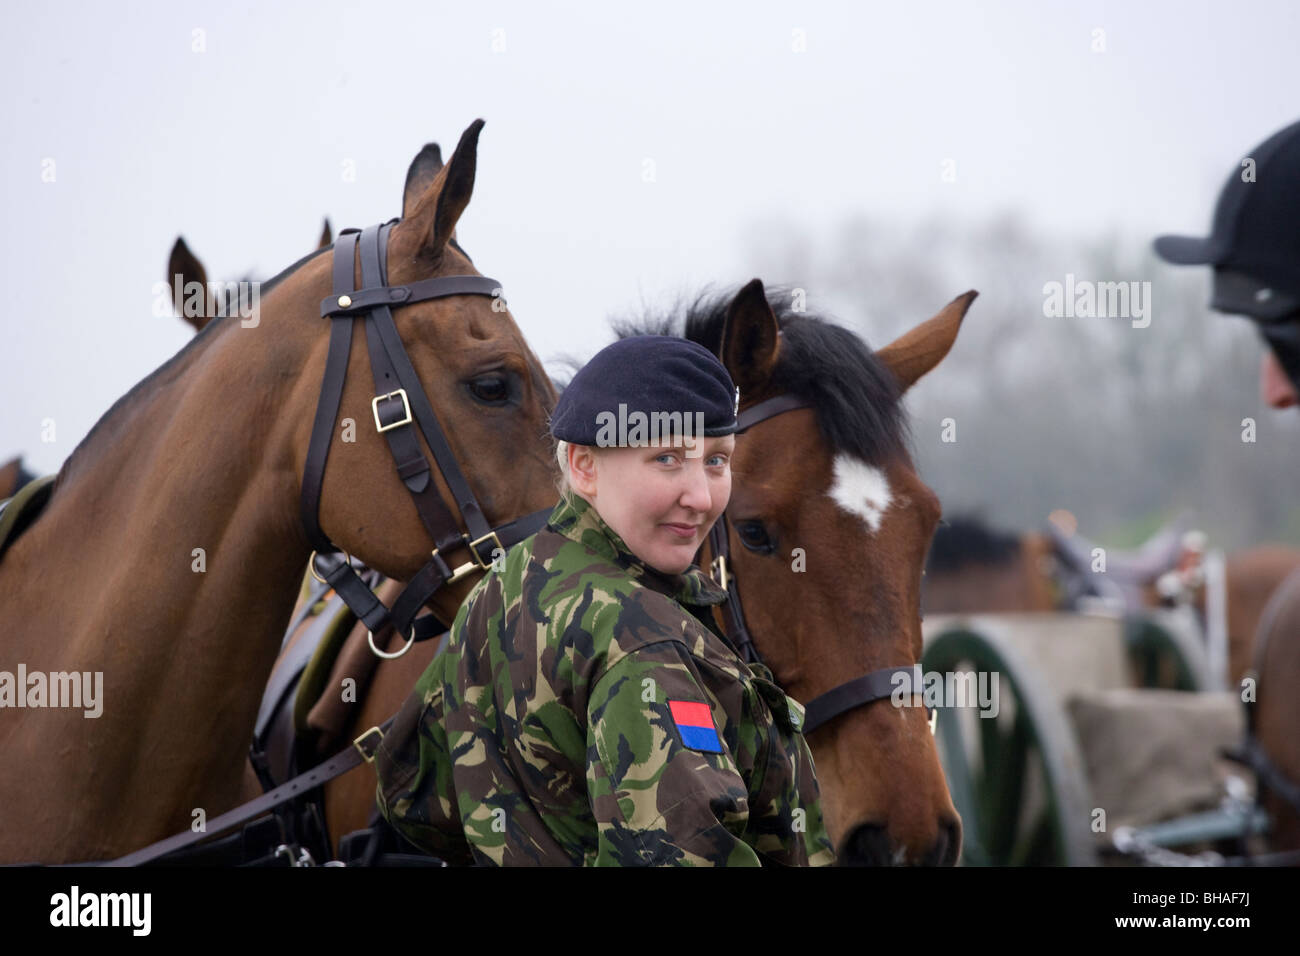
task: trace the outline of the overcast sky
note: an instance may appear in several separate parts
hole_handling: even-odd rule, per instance
[[[612,339],[605,316],[714,283],[730,285],[752,277],[745,251],[756,230],[783,217],[811,235],[829,234],[848,214],[863,213],[907,225],[938,214],[960,225],[1014,209],[1039,229],[1066,236],[1115,231],[1145,241],[1161,231],[1205,232],[1219,186],[1249,148],[1300,115],[1300,16],[1291,2],[719,4],[698,2],[641,4],[343,3],[42,3],[7,8],[0,78],[3,316],[0,461],[22,452],[39,471],[53,471],[113,401],[187,342],[190,327],[150,309],[172,241],[182,232],[215,278],[273,274],[313,247],[323,215],[339,226],[362,226],[397,215],[406,165],[424,142],[438,141],[448,153],[469,121],[485,118],[474,197],[459,234],[481,271],[503,281],[513,313],[544,362],[570,351],[585,358]],[[40,441],[45,418],[57,421],[56,442]],[[936,290],[936,308],[961,289]]]

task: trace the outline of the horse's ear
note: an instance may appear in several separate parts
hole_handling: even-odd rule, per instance
[[[202,264],[187,246],[183,238],[178,236],[169,256],[167,281],[173,292],[173,304],[178,316],[195,328],[196,332],[202,330],[209,320],[206,309],[196,316],[186,316],[184,308],[184,289],[191,282],[198,282],[205,291],[206,297],[207,281],[206,270]]]
[[[935,316],[915,327],[875,354],[888,367],[898,381],[901,391],[905,391],[943,359],[951,348],[967,310],[978,294],[974,289],[952,300]]]
[[[325,217],[322,232],[319,239],[317,249],[323,249],[331,245],[333,241],[333,237],[331,225],[328,217]]]
[[[458,221],[471,198],[475,177],[477,143],[484,121],[478,118],[466,129],[448,163],[439,170],[417,200],[411,214],[403,223],[408,230],[401,230],[418,242],[414,255],[434,257],[440,254],[453,235]]]
[[[427,143],[410,163],[403,191],[402,214],[403,218],[409,218],[413,213],[420,198],[432,184],[435,177],[444,165],[440,149],[437,143]]]
[[[761,280],[755,278],[738,292],[728,307],[723,329],[720,358],[743,395],[761,390],[767,383],[776,367],[779,349],[779,322],[769,303]]]

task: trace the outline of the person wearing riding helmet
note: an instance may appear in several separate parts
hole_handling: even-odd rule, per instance
[[[1267,344],[1260,371],[1261,400],[1279,410],[1300,405],[1300,121],[1275,133],[1244,157],[1219,194],[1210,237],[1161,236],[1155,240],[1156,253],[1171,263],[1214,266],[1213,310],[1250,317]],[[1296,571],[1274,588],[1255,632],[1248,635],[1253,663],[1247,673],[1252,694],[1242,696],[1247,715],[1244,743],[1231,757],[1251,768],[1256,778],[1256,801],[1271,821],[1266,843],[1278,853],[1300,849],[1300,783],[1293,752],[1279,746],[1300,722],[1300,707],[1293,692],[1297,641],[1296,621],[1300,621],[1300,571]]]
[[[825,865],[833,862],[810,751],[802,733],[803,708],[777,687],[764,667],[745,663],[716,627],[710,611],[727,597],[692,561],[729,500],[739,394],[723,364],[702,345],[662,335],[621,339],[598,353],[565,387],[549,423],[561,469],[561,497],[543,530],[512,548],[471,592],[457,614],[447,646],[422,676],[376,753],[378,809],[404,838],[450,863],[520,865]]]
[[[1218,198],[1210,237],[1160,236],[1153,242],[1156,253],[1170,263],[1214,266],[1213,294],[1210,306],[1217,311],[1251,318],[1267,345],[1261,364],[1261,398],[1279,410],[1300,404],[1300,121],[1279,131],[1251,151],[1229,177]]]

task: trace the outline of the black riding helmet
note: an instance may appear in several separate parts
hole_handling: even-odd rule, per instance
[[[1166,235],[1155,239],[1155,252],[1170,263],[1214,265],[1214,286],[1210,306],[1217,311],[1252,318],[1293,384],[1300,390],[1300,121],[1280,130],[1245,156],[1230,176],[1219,195],[1210,236],[1204,238]]]

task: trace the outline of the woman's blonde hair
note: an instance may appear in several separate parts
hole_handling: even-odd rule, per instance
[[[568,456],[568,449],[571,443],[557,438],[555,450],[556,459],[559,469],[559,477],[556,482],[556,486],[561,496],[571,492],[578,495],[578,491],[572,487]],[[598,451],[597,446],[578,446],[588,448],[594,456]]]
[[[556,487],[562,497],[572,489],[568,461],[568,442],[561,439],[556,439],[555,453],[559,469],[559,477],[556,482]]]

